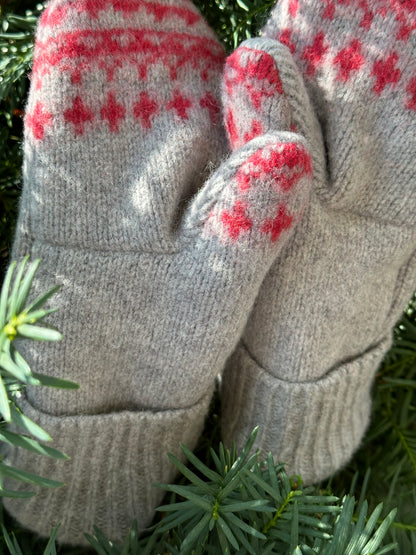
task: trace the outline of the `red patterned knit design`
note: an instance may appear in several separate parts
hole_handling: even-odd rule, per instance
[[[94,118],[93,112],[84,104],[80,96],[76,96],[73,102],[73,106],[64,111],[64,117],[65,121],[74,125],[76,135],[82,135],[84,132],[86,122],[92,122]]]
[[[278,69],[272,56],[265,52],[253,50],[245,47],[241,47],[227,59],[227,68],[224,79],[227,94],[230,99],[235,96],[240,98],[245,96],[249,113],[245,113],[242,122],[235,120],[232,106],[229,106],[225,114],[225,125],[232,149],[240,148],[243,144],[264,133],[261,114],[266,109],[265,104],[269,99],[275,99],[276,95],[284,93]]]
[[[102,11],[113,9],[115,13],[122,13],[127,19],[130,15],[141,11],[153,15],[156,22],[167,20],[173,17],[181,18],[188,25],[192,25],[201,19],[198,13],[186,8],[161,4],[139,0],[75,0],[68,2],[61,7],[54,7],[52,12],[48,7],[42,15],[41,26],[54,26],[62,24],[75,15],[85,13],[88,17],[97,18]]]
[[[408,98],[406,102],[406,106],[407,108],[412,110],[416,110],[416,75],[410,82],[406,90],[408,94]]]
[[[365,60],[361,52],[361,42],[357,39],[353,39],[348,47],[341,50],[334,59],[334,64],[338,65],[339,67],[337,79],[347,82],[352,72],[360,69],[365,62]]]
[[[107,120],[109,125],[110,131],[117,133],[119,129],[120,122],[125,118],[126,112],[124,107],[121,103],[117,102],[116,97],[114,91],[108,93],[107,102],[102,107],[100,111],[101,119],[103,120]]]
[[[237,240],[243,231],[249,231],[252,227],[253,222],[247,215],[247,211],[248,205],[241,200],[237,200],[232,210],[223,210],[221,214],[220,218],[229,237],[233,240]]]
[[[189,98],[182,94],[178,91],[175,91],[173,98],[167,105],[167,110],[174,110],[180,118],[184,119],[188,119],[188,111],[192,106],[192,102]]]
[[[280,236],[283,231],[290,228],[293,222],[293,215],[288,214],[287,209],[285,203],[283,203],[278,206],[277,213],[275,217],[271,219],[267,219],[261,228],[262,233],[270,234],[270,238],[272,242],[276,242]]]
[[[323,63],[325,54],[327,53],[329,48],[325,43],[325,35],[323,32],[319,32],[315,37],[312,44],[305,47],[302,54],[302,58],[306,63],[306,71],[307,75],[311,76],[315,73],[317,66]]]
[[[413,16],[416,11],[416,3],[412,0],[323,0],[325,7],[322,15],[324,19],[333,20],[336,18],[339,6],[341,10],[346,6],[358,11],[360,14],[360,27],[365,30],[369,30],[375,17],[379,16],[384,17],[393,17],[397,24],[395,37],[399,40],[408,41],[411,31],[416,30],[416,23]]]
[[[239,187],[241,191],[247,191],[252,185],[258,181],[263,180],[271,181],[276,190],[288,191],[302,178],[306,175],[312,175],[312,164],[309,152],[304,148],[294,143],[286,143],[281,145],[276,145],[276,148],[271,151],[260,150],[250,157],[248,159],[239,170],[236,177]]]
[[[291,189],[301,180],[312,176],[312,165],[310,155],[303,146],[293,143],[282,143],[269,146],[258,151],[249,157],[236,174],[236,183],[238,190],[238,196],[231,209],[223,209],[217,214],[211,214],[211,218],[218,219],[222,228],[220,235],[226,239],[233,241],[240,239],[250,233],[256,233],[261,236],[268,235],[272,243],[276,242],[283,231],[289,229],[297,215],[291,213],[282,198],[287,198]]]
[[[376,81],[373,86],[373,91],[379,96],[384,89],[389,84],[396,85],[401,76],[400,70],[396,67],[399,57],[397,53],[394,52],[384,59],[377,60],[374,64],[371,75],[375,77]]]
[[[51,113],[47,111],[43,104],[41,102],[37,102],[34,109],[31,113],[27,115],[25,122],[26,128],[30,129],[35,139],[42,140],[44,137],[45,129],[49,127],[52,123],[53,118]]]
[[[160,63],[167,67],[172,80],[177,78],[180,68],[187,65],[199,71],[202,79],[207,80],[211,72],[215,73],[224,61],[224,52],[216,41],[186,33],[180,33],[143,29],[121,28],[100,30],[78,30],[70,32],[62,32],[45,43],[38,41],[33,63],[33,76],[37,81],[42,79],[55,67],[70,74],[73,83],[80,83],[83,75],[95,69],[106,70],[108,82],[113,80],[115,70],[125,64],[136,68],[140,78],[145,79],[150,66]]]
[[[53,4],[43,13],[38,32],[32,74],[33,87],[45,98],[43,87],[48,85],[49,76],[54,80],[59,72],[73,88],[75,95],[67,95],[68,105],[61,108],[32,105],[26,118],[27,126],[35,140],[43,140],[47,129],[51,127],[55,118],[62,119],[77,137],[104,124],[111,133],[118,133],[125,120],[132,119],[145,131],[150,130],[161,113],[169,112],[174,119],[187,120],[192,110],[200,110],[212,122],[218,123],[219,105],[209,91],[213,79],[218,79],[225,57],[222,47],[210,34],[197,11],[187,7],[138,0],[69,0],[59,5]],[[152,82],[159,73],[164,94],[156,90],[138,90],[135,99],[128,99],[123,84],[126,71],[145,89],[151,72]],[[86,97],[83,92],[91,75],[95,76],[105,94],[95,100]],[[194,82],[201,82],[196,98],[183,90],[183,76],[192,72]],[[126,16],[122,21],[117,13]],[[114,27],[106,28],[113,21]],[[205,91],[203,83],[208,83]]]
[[[215,125],[219,123],[220,119],[220,107],[219,103],[210,92],[207,92],[203,98],[201,98],[200,103],[201,108],[205,109],[208,111],[211,122]]]
[[[232,95],[232,90],[236,85],[243,84],[246,88],[256,109],[261,108],[263,98],[268,98],[278,93],[283,94],[283,89],[278,70],[273,59],[270,55],[263,53],[253,58],[253,50],[242,47],[232,54],[227,60],[228,70],[225,77],[225,84],[229,95]]]
[[[398,91],[408,91],[403,104],[404,109],[414,110],[412,86],[415,75],[409,70],[408,49],[404,47],[416,31],[416,0],[318,0],[312,7],[303,1],[286,0],[285,4],[289,23],[285,22],[285,28],[279,30],[275,37],[289,48],[303,68],[307,78],[313,80],[328,72],[334,75],[336,80],[346,84],[358,80],[370,83],[370,90],[376,96],[394,94]],[[384,18],[383,26],[389,29],[389,44],[378,44],[376,29]],[[306,25],[305,18],[309,21],[312,16],[316,25]],[[339,45],[340,36],[345,36],[345,44]],[[342,33],[344,26],[349,32]]]

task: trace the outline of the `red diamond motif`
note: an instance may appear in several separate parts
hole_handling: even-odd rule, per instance
[[[117,133],[119,130],[119,122],[125,118],[125,109],[122,104],[118,103],[115,98],[114,92],[110,92],[108,95],[107,104],[103,106],[100,113],[102,120],[108,120],[110,128],[110,131]]]
[[[373,91],[378,95],[382,94],[381,93],[388,84],[396,84],[399,80],[401,76],[401,73],[399,69],[395,68],[395,66],[399,58],[396,53],[392,53],[387,59],[383,60],[379,60],[375,62],[371,74],[376,77],[376,82],[373,86]]]
[[[275,218],[266,220],[264,224],[261,229],[262,232],[267,233],[271,235],[271,241],[276,242],[283,230],[288,229],[291,225],[293,220],[293,216],[289,215],[286,210],[286,205],[283,203],[279,205],[277,214]]]
[[[282,30],[278,38],[279,41],[287,46],[293,55],[295,53],[296,49],[295,43],[291,40],[291,30],[286,28]]]
[[[289,3],[289,13],[292,17],[296,17],[296,16],[298,9],[298,0],[290,0]]]
[[[246,212],[247,205],[240,200],[237,200],[232,210],[232,211],[223,210],[220,218],[227,232],[231,239],[236,240],[239,236],[242,231],[249,231],[252,226],[252,221],[247,217]]]
[[[151,120],[158,111],[158,105],[156,101],[151,99],[147,92],[143,92],[140,94],[140,98],[138,102],[134,104],[133,109],[134,116],[141,121],[143,127],[149,129],[151,128]]]
[[[333,20],[335,13],[335,4],[329,1],[323,13],[322,17],[329,20]]]
[[[191,107],[192,105],[191,101],[188,98],[176,91],[174,94],[174,99],[167,104],[167,110],[175,110],[180,118],[184,119],[188,119],[187,109]]]
[[[52,123],[52,114],[47,111],[41,102],[37,102],[34,111],[30,114],[27,115],[25,123],[27,127],[31,130],[35,138],[39,140],[42,140],[44,136],[45,128],[49,127]]]
[[[85,123],[93,120],[93,115],[91,111],[85,106],[80,96],[78,96],[74,99],[72,108],[67,109],[64,113],[64,117],[65,121],[73,124],[75,128],[76,135],[80,135],[84,133],[85,127]]]
[[[334,59],[334,64],[338,65],[339,69],[337,79],[345,82],[349,79],[351,71],[360,69],[360,67],[365,63],[365,58],[361,54],[361,44],[358,39],[354,39],[348,48],[345,48],[339,52],[337,56]]]
[[[315,71],[317,66],[321,63],[323,57],[328,50],[328,46],[324,46],[324,41],[325,37],[323,32],[319,32],[316,36],[312,45],[306,47],[303,52],[302,57],[307,63],[306,71],[309,76],[313,75]]]

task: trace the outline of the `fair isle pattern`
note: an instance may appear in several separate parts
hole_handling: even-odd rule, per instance
[[[181,77],[188,69],[194,71],[203,82],[207,82],[216,75],[222,66],[224,57],[223,49],[212,35],[208,34],[201,16],[187,4],[170,5],[134,0],[93,2],[89,0],[74,0],[54,9],[47,8],[42,16],[38,30],[32,75],[33,85],[41,96],[43,84],[53,71],[68,75],[75,91],[79,85],[79,92],[66,107],[60,107],[66,123],[71,125],[74,133],[79,136],[99,123],[107,124],[109,132],[118,133],[125,118],[135,118],[144,130],[150,129],[156,116],[169,110],[177,119],[188,119],[190,110],[206,110],[212,124],[218,123],[219,106],[209,88],[197,97],[181,90]],[[26,119],[26,126],[37,140],[42,140],[46,131],[52,127],[54,119],[54,107],[33,98]],[[86,79],[92,72],[109,84],[110,89],[100,105],[82,97],[82,90]],[[146,88],[149,71],[155,71],[176,84],[169,97],[163,98],[157,90],[152,94]],[[126,104],[126,94],[119,73],[126,68],[135,72],[144,90]],[[143,27],[129,27],[130,14],[143,14]],[[176,32],[177,22],[186,23],[187,32]],[[77,28],[68,30],[68,26],[76,17],[79,21]],[[96,19],[97,28],[88,24]],[[100,19],[110,24],[105,29]]]
[[[81,4],[76,0],[72,0],[51,11],[50,8],[45,9],[42,19],[42,25],[49,26],[54,26],[60,24],[66,19],[74,14],[85,13],[88,17],[97,18],[100,12],[111,9],[122,14],[127,20],[130,15],[136,13],[141,10],[154,15],[156,21],[163,21],[163,20],[177,17],[182,19],[186,25],[192,25],[200,19],[200,15],[188,5],[179,6],[173,5],[166,5],[160,2],[154,2],[139,0],[120,0],[116,2],[112,0],[87,0]]]
[[[305,143],[299,140],[299,136],[292,133],[285,136],[287,142],[277,143],[255,153],[242,165],[231,182],[228,207],[214,210],[210,215],[206,225],[207,230],[217,229],[216,233],[233,241],[240,240],[252,233],[270,238],[271,243],[277,242],[283,232],[290,230],[292,225],[299,222],[303,209],[308,200],[313,173],[311,156]],[[266,113],[275,118],[277,111],[279,119],[285,111],[290,116],[289,106],[282,85],[278,68],[272,56],[266,53],[242,46],[227,58],[223,87],[224,109],[224,122],[231,148],[237,150],[257,137],[260,137],[269,130],[264,123]],[[295,130],[289,116],[285,121],[280,121],[282,132]]]
[[[255,153],[242,165],[232,182],[232,186],[235,192],[234,196],[230,194],[230,208],[217,207],[211,214],[206,224],[206,229],[213,229],[220,222],[222,229],[217,230],[217,234],[235,241],[241,239],[250,232],[267,235],[273,244],[278,240],[282,232],[290,228],[294,220],[297,224],[307,199],[312,176],[312,168],[310,155],[304,145],[288,142],[270,146]]]
[[[364,0],[304,1],[282,0],[273,12],[263,32],[265,38],[276,39],[289,48],[295,62],[302,73],[305,87],[316,114],[325,131],[328,154],[328,186],[319,187],[326,199],[334,198],[334,206],[343,207],[370,215],[376,213],[378,218],[400,224],[406,220],[406,196],[412,193],[412,187],[406,179],[396,183],[393,195],[390,184],[395,181],[399,167],[407,175],[411,173],[409,153],[398,146],[403,139],[398,136],[390,146],[390,138],[378,130],[372,135],[372,129],[389,120],[395,136],[402,128],[402,136],[409,133],[409,124],[413,121],[416,107],[416,60],[414,54],[416,46],[416,2],[398,2],[394,0]],[[294,127],[304,134],[308,132],[302,117],[292,115]],[[386,155],[377,164],[375,154],[384,150]],[[361,166],[366,159],[367,171],[362,174]],[[321,166],[314,158],[314,166]],[[347,177],[349,186],[343,185]],[[395,207],[393,211],[389,208],[389,204]],[[390,197],[390,203],[383,200]]]
[[[271,56],[259,53],[253,61],[252,56],[252,51],[247,48],[241,47],[232,54],[227,60],[227,71],[224,77],[226,92],[228,98],[236,94],[236,88],[242,84],[245,88],[245,92],[250,109],[261,113],[268,109],[264,101],[279,94],[284,95],[278,69]],[[264,130],[261,124],[260,117],[251,121],[250,131],[243,133],[236,128],[235,117],[231,106],[229,106],[225,115],[225,124],[232,149],[237,148],[255,137],[263,134]],[[247,128],[247,123],[243,117],[244,127]]]
[[[217,42],[206,37],[202,38],[185,33],[177,33],[170,31],[130,28],[126,27],[101,30],[78,30],[71,32],[63,32],[52,38],[46,43],[38,42],[33,68],[34,75],[40,79],[55,66],[64,71],[70,71],[73,84],[81,82],[82,73],[97,68],[105,70],[107,74],[107,81],[114,81],[114,71],[124,63],[130,64],[136,68],[138,76],[142,79],[146,78],[149,67],[157,62],[163,63],[169,70],[170,79],[177,79],[178,70],[185,65],[190,65],[196,69],[200,69],[201,78],[206,81],[223,61],[223,51]],[[40,86],[39,80],[35,86]]]
[[[281,19],[282,24],[277,32],[270,21],[265,29],[265,36],[277,38],[290,49],[299,61],[307,79],[326,79],[330,78],[347,86],[359,78],[371,83],[371,89],[376,97],[388,97],[398,90],[406,91],[403,102],[403,107],[410,110],[416,110],[416,75],[414,65],[408,58],[408,43],[415,40],[416,22],[416,2],[412,0],[321,0],[313,5],[313,16],[317,24],[309,27],[310,9],[297,0],[284,1],[286,13]],[[389,33],[381,49],[378,43],[380,39],[376,34],[382,24]],[[348,33],[336,32],[346,25],[350,28]]]
[[[46,10],[41,19],[38,31],[32,76],[34,93],[31,97],[26,118],[26,128],[31,134],[30,140],[41,141],[57,127],[65,129],[69,136],[79,140],[97,131],[119,134],[124,124],[145,136],[160,118],[170,117],[174,122],[186,121],[193,115],[204,114],[211,125],[218,125],[220,112],[213,81],[223,64],[224,52],[194,8],[185,3],[166,4],[134,0],[119,2],[107,0],[97,3],[86,0],[72,0]],[[267,238],[273,243],[299,219],[307,195],[300,201],[298,190],[308,191],[312,173],[311,161],[304,145],[296,145],[289,140],[288,144],[280,143],[268,147],[250,158],[230,181],[224,207],[216,206],[207,219],[205,230],[207,236],[215,234],[225,243],[240,241],[261,243]],[[277,69],[272,59],[241,50],[228,59],[226,76],[228,98],[236,87],[243,87],[254,119],[240,118],[243,130],[233,130],[233,114],[231,105],[227,108],[226,125],[232,149],[236,150],[264,132],[256,115],[268,109],[265,103],[276,103],[276,96],[284,96]],[[202,85],[196,92],[184,84],[183,75],[191,72]],[[69,94],[47,94],[50,84],[62,80]],[[89,84],[92,78],[101,84],[96,95]],[[132,27],[129,20],[132,14],[139,18],[140,26]],[[169,83],[169,87],[154,87],[154,80]],[[262,187],[248,187],[249,181],[262,183]],[[301,181],[290,195],[291,187]],[[185,24],[186,31],[177,31]]]

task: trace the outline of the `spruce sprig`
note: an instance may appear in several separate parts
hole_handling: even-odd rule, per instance
[[[216,32],[228,52],[235,48],[244,40],[256,35],[266,21],[268,13],[275,4],[277,0],[193,0],[198,7],[207,21]]]
[[[67,455],[40,442],[48,442],[52,439],[47,432],[21,412],[19,405],[19,398],[27,385],[36,386],[45,385],[62,388],[78,388],[76,383],[32,372],[31,368],[15,346],[14,342],[18,338],[28,341],[59,341],[62,336],[57,330],[45,323],[45,319],[56,309],[46,309],[45,304],[57,291],[59,287],[54,287],[29,302],[29,296],[40,260],[36,260],[28,265],[28,257],[25,257],[18,267],[15,261],[10,265],[5,277],[0,296],[0,443],[28,450],[40,455],[58,459],[68,459]],[[7,478],[37,486],[50,487],[58,487],[64,484],[6,465],[0,456],[0,497],[29,497],[34,495],[34,491],[22,491],[6,490],[3,486],[3,480]],[[15,431],[8,430],[8,424],[13,424]],[[19,428],[24,433],[16,433]]]
[[[22,162],[21,139],[23,128],[24,107],[26,100],[29,83],[28,76],[32,63],[34,44],[34,34],[37,21],[40,14],[44,8],[44,3],[38,2],[23,2],[30,5],[32,9],[17,13],[10,12],[17,2],[0,2],[0,239],[0,276],[6,264],[7,255],[14,231],[14,224],[17,214],[17,203],[20,192],[22,179]]]
[[[153,555],[157,554],[186,555],[221,554],[256,555],[262,554],[279,555],[380,555],[391,552],[396,546],[393,542],[383,546],[383,541],[394,520],[396,511],[392,510],[384,519],[380,518],[383,507],[381,503],[370,513],[365,499],[357,504],[353,496],[347,495],[341,499],[328,493],[322,493],[314,487],[303,488],[301,480],[287,477],[283,464],[275,464],[271,455],[264,461],[260,461],[258,452],[251,454],[257,432],[255,428],[241,452],[237,454],[235,448],[228,450],[220,443],[218,450],[211,449],[211,462],[209,466],[183,445],[182,452],[188,466],[172,455],[168,457],[186,480],[186,484],[167,484],[158,486],[172,494],[170,502],[157,509],[165,515],[148,535],[139,540],[135,523],[122,545],[114,544],[96,528],[94,536],[86,535],[96,552],[102,555]]]

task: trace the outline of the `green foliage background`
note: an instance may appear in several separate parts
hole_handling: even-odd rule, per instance
[[[372,424],[360,449],[348,467],[325,483],[317,486],[310,495],[327,495],[326,506],[330,505],[331,494],[341,499],[345,493],[353,492],[359,500],[359,504],[349,503],[341,523],[350,535],[363,518],[363,507],[369,506],[368,516],[382,500],[384,506],[376,516],[376,524],[380,525],[393,508],[398,507],[394,523],[388,527],[385,543],[396,542],[396,548],[389,547],[386,552],[406,555],[416,553],[416,301],[414,297],[395,330],[395,343],[378,372],[375,389]],[[10,0],[1,2],[0,25],[0,272],[5,271],[16,218],[18,197],[21,189],[21,147],[22,121],[33,49],[33,33],[37,18],[45,6],[30,0]],[[274,0],[194,0],[229,51],[242,40],[257,32]],[[205,475],[199,463],[217,471],[211,449],[220,456],[221,451],[219,447],[220,407],[217,399],[213,406],[206,430],[196,453],[198,458],[192,461],[195,474],[203,482],[192,485],[192,477],[182,468],[183,475],[178,487],[187,485],[194,490],[177,489],[172,485],[167,488],[170,492],[167,503],[189,501],[186,491],[192,491],[202,499],[213,485],[206,485],[214,474]],[[179,514],[165,507],[165,511],[183,519],[176,528],[168,528],[156,541],[152,535],[138,542],[133,528],[123,553],[186,553],[179,547],[188,533],[187,526],[195,527],[195,522],[187,521],[182,510],[196,510],[188,504],[188,509],[178,508]],[[47,548],[45,542],[36,540],[28,533],[20,529],[4,515],[3,537],[0,541],[0,553],[18,553],[17,543],[24,555],[34,553],[54,553],[53,540]],[[291,503],[289,512],[282,511],[286,519],[287,553],[308,553],[292,545],[293,539],[301,536],[293,523],[300,523]],[[97,553],[121,554],[123,549],[112,546],[98,534],[93,541]],[[207,544],[207,553],[221,553],[220,537],[223,532],[216,533],[216,523]],[[300,486],[283,479],[280,485],[288,494]],[[266,480],[271,480],[270,469],[259,468],[255,471]],[[253,527],[257,517],[248,510],[246,521]],[[238,482],[236,489],[241,502],[245,486]],[[82,551],[61,549],[61,553],[86,553]],[[225,459],[219,462],[221,468],[230,470]],[[240,469],[246,468],[250,461],[245,458]],[[315,553],[331,553],[316,547]],[[333,521],[329,528],[334,534]],[[363,552],[352,550],[351,555]],[[265,553],[263,545],[258,552]],[[252,500],[256,498],[251,489]],[[205,505],[200,501],[200,510]],[[169,522],[166,516],[162,522]]]

